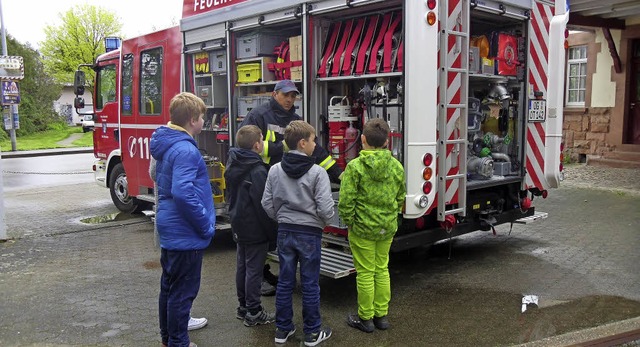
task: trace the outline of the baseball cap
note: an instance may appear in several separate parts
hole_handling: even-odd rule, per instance
[[[280,91],[284,93],[288,93],[294,91],[299,94],[301,94],[300,93],[295,84],[290,80],[280,80],[275,86],[274,91]]]

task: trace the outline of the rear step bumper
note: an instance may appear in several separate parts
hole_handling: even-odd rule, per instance
[[[521,218],[515,221],[514,220],[514,224],[529,224],[540,220],[545,219],[548,217],[548,213],[544,212],[540,212],[536,211],[533,215],[527,217]]]
[[[322,256],[321,254],[320,274],[335,279],[348,276],[349,275],[355,273],[355,268],[353,264],[353,259],[351,254],[346,253],[339,249],[329,248],[325,247],[321,249]],[[277,251],[268,252],[268,258],[273,260],[278,261],[278,256]]]

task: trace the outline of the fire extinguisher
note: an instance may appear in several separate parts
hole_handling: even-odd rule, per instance
[[[357,142],[359,133],[358,129],[353,126],[352,122],[349,122],[349,126],[345,132],[345,148],[346,146],[345,160],[347,163],[357,157],[359,147]]]
[[[329,122],[329,150],[332,157],[340,167],[344,170],[346,166],[345,153],[345,138],[347,126],[348,122],[340,121]]]

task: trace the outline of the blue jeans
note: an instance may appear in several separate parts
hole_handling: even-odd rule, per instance
[[[312,235],[284,230],[280,227],[277,240],[279,260],[279,276],[276,294],[276,325],[280,330],[289,331],[294,330],[293,317],[293,306],[292,297],[296,282],[296,273],[298,261],[300,264],[300,274],[302,289],[302,311],[305,335],[319,331],[321,326],[320,305],[320,290],[319,283],[321,248],[321,235]]]
[[[159,320],[162,342],[169,347],[188,347],[190,342],[187,329],[192,304],[198,293],[200,285],[203,256],[203,250],[187,251],[172,251],[161,249],[161,263],[162,267],[161,286],[159,297]]]

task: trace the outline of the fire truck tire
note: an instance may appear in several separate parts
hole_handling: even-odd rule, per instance
[[[122,212],[131,213],[136,211],[138,207],[138,200],[130,196],[128,192],[128,185],[125,171],[122,163],[118,163],[113,169],[110,176],[109,183],[110,195],[115,206]]]

